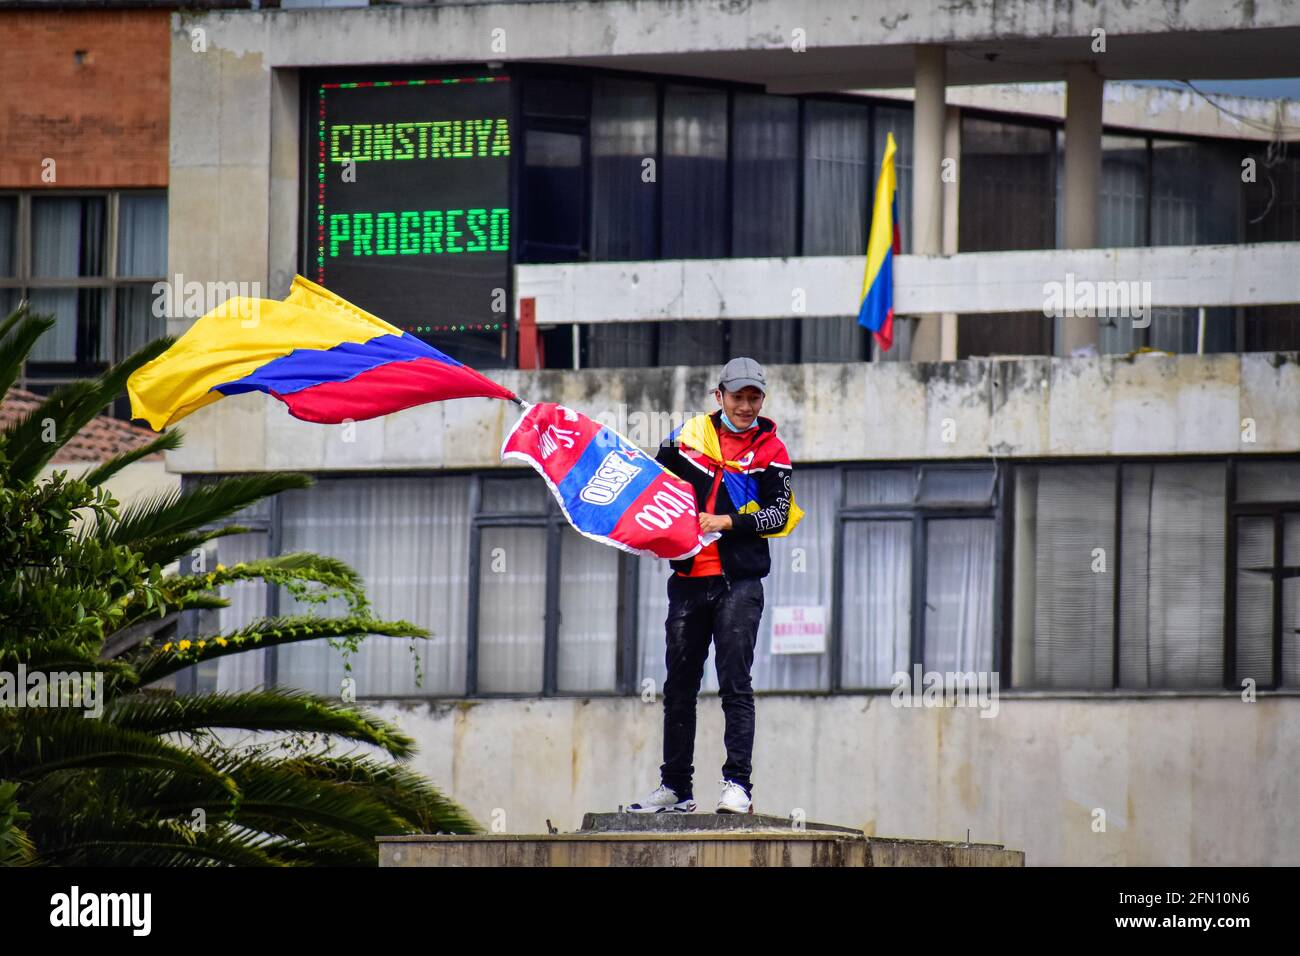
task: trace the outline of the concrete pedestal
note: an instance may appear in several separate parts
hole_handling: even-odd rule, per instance
[[[869,836],[853,828],[809,822],[797,826],[789,819],[760,815],[693,813],[630,814],[626,813],[586,813],[580,830],[569,833],[520,835],[500,834],[394,836],[379,838],[380,866],[813,866],[844,867],[883,866],[1024,866],[1024,853],[995,844],[946,842]]]

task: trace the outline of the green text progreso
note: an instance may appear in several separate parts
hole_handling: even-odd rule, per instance
[[[335,125],[330,128],[330,159],[333,163],[393,160],[474,158],[509,156],[510,140],[508,121],[503,118],[482,119],[372,124]]]
[[[510,214],[507,208],[479,209],[457,209],[412,211],[339,213],[328,216],[330,258],[341,254],[354,256],[419,255],[494,252],[508,252],[510,239]]]

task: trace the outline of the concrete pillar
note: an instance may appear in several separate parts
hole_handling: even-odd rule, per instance
[[[1093,63],[1068,63],[1064,161],[1063,206],[1064,244],[1065,248],[1096,248],[1100,240],[1100,189],[1102,146],[1102,114],[1104,82]],[[1057,355],[1069,355],[1074,348],[1099,343],[1099,323],[1096,318],[1057,318]]]
[[[914,48],[916,83],[911,138],[911,255],[942,255],[944,250],[944,192],[942,179],[944,158],[945,88],[948,84],[948,66],[944,47],[929,44]],[[941,354],[941,326],[943,315],[922,315],[912,319],[910,354],[897,356],[919,362],[937,362]]]
[[[959,200],[961,143],[960,139],[961,121],[961,109],[951,105],[946,111],[944,162],[952,161],[944,168],[942,180],[943,206],[943,228],[942,251],[945,256],[954,255],[959,251]],[[958,354],[958,313],[944,313],[942,317],[941,334],[941,361],[956,361]]]
[[[944,190],[941,178],[945,144],[946,110],[946,51],[942,45],[922,45],[915,48],[915,88],[913,132],[912,227],[911,253],[918,255],[940,255],[943,251],[943,222]],[[938,361],[941,357],[941,315],[918,316],[912,338],[910,359],[914,361]]]

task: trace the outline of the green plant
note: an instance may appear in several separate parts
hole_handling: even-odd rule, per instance
[[[367,634],[426,638],[417,625],[373,617],[357,573],[337,559],[299,552],[194,574],[173,570],[178,559],[213,539],[246,530],[225,520],[263,497],[311,484],[306,475],[267,474],[229,479],[151,497],[121,508],[104,482],[151,452],[177,448],[182,436],[175,430],[74,478],[64,470],[41,476],[56,451],[124,391],[128,376],[171,344],[163,338],[96,378],[66,385],[0,434],[0,685],[25,673],[84,675],[86,689],[98,686],[98,718],[47,699],[32,705],[0,697],[0,864],[302,865],[376,863],[376,835],[419,832],[470,832],[481,829],[463,810],[403,764],[413,753],[413,741],[400,730],[342,702],[282,688],[179,696],[159,683],[190,665],[254,649],[322,638],[352,651]],[[257,620],[230,632],[172,637],[183,612],[227,606],[219,588],[248,578],[273,582],[308,604],[342,596],[348,611],[335,617],[306,614]],[[33,344],[54,322],[19,310],[0,323],[0,394],[11,388]]]

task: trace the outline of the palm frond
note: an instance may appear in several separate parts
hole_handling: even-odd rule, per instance
[[[308,475],[289,473],[265,473],[256,475],[236,477],[182,491],[175,489],[143,498],[123,510],[117,519],[95,527],[92,532],[107,542],[136,546],[141,550],[165,543],[178,536],[192,534],[208,524],[214,524],[257,501],[290,489],[306,488],[313,483]]]
[[[148,566],[155,564],[164,566],[201,546],[208,541],[227,536],[249,533],[251,529],[241,525],[227,525],[218,528],[181,534],[156,543],[145,545],[140,551],[143,563]]]
[[[32,781],[55,772],[76,769],[110,767],[160,769],[176,773],[210,777],[221,784],[233,797],[237,792],[236,785],[228,776],[218,773],[207,760],[189,750],[175,746],[140,732],[114,726],[101,720],[85,718],[80,711],[40,709],[24,711],[17,722],[17,729],[0,748],[0,778],[18,781]]]
[[[10,315],[0,329],[0,396],[4,395],[19,377],[24,363],[33,345],[42,335],[57,323],[53,318],[29,316],[25,309],[19,309]]]
[[[112,702],[105,711],[104,720],[115,726],[152,735],[204,732],[212,728],[325,734],[378,747],[395,756],[406,756],[413,753],[413,740],[379,719],[303,691],[287,689],[277,689],[237,693],[221,693],[170,697],[135,695]]]
[[[149,684],[196,663],[259,648],[324,638],[343,638],[357,636],[428,637],[428,632],[423,628],[404,621],[382,621],[366,616],[353,615],[339,618],[325,618],[309,616],[282,617],[263,619],[230,634],[172,642],[151,650],[134,665],[142,684]]]
[[[83,476],[82,480],[92,485],[100,485],[126,467],[154,453],[177,449],[183,441],[183,431],[173,430],[162,435],[142,447],[115,456]]]
[[[15,479],[32,479],[60,448],[124,391],[128,377],[141,366],[155,358],[168,348],[174,340],[162,337],[147,344],[94,379],[74,382],[57,390],[36,410],[13,427],[9,434],[11,474]],[[52,419],[56,426],[55,441],[50,442],[39,440],[46,419]]]

